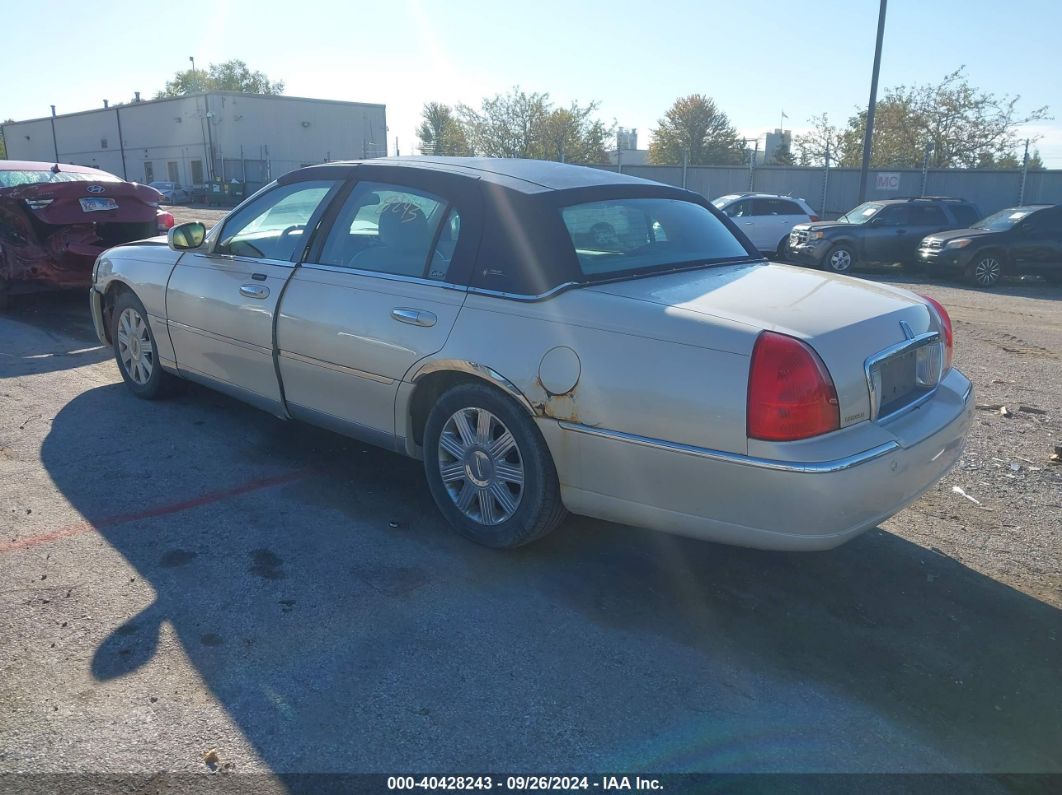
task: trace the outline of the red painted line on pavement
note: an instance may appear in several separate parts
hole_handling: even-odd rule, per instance
[[[140,520],[173,514],[255,491],[296,481],[313,474],[312,470],[307,469],[276,476],[256,479],[228,489],[208,493],[191,499],[147,509],[142,511],[106,517],[94,522],[85,521],[55,531],[6,542],[0,542],[0,554],[33,547],[93,531],[97,531]]]

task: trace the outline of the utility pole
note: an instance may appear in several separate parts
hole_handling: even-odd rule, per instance
[[[825,153],[824,164],[824,178],[822,196],[820,207],[820,215],[825,219],[826,212],[828,189],[830,173],[830,142],[827,138]]]
[[[120,114],[120,106],[116,106],[115,111],[119,145],[122,165],[122,173],[123,179],[128,180],[126,157],[125,155],[123,134],[122,130]]]
[[[928,168],[930,156],[933,149],[933,143],[928,143],[925,150],[922,168],[922,176],[920,196],[926,196],[928,174]]]
[[[682,186],[685,190],[687,186],[687,175],[689,155],[689,149],[685,148],[683,151],[682,176]]]
[[[754,178],[755,180],[754,172],[756,160],[758,159],[758,153],[759,141],[757,137],[755,141],[755,145],[749,161],[749,183],[748,190],[751,192],[754,188]]]
[[[195,60],[193,56],[189,56],[189,60],[191,63],[192,80],[195,87],[197,91],[199,89],[195,65]]]
[[[880,0],[879,14],[869,102],[867,115],[860,175],[859,192],[857,204],[861,204],[865,201],[870,160],[877,90],[887,6],[887,0]]]
[[[59,161],[55,123],[56,111],[56,107],[54,104],[50,106],[51,108],[51,129],[53,137],[53,145],[55,161],[57,166]]]
[[[1029,146],[1030,140],[1026,138],[1024,151],[1019,194],[1018,203],[1019,206],[1023,206],[1028,169],[1029,153]]]

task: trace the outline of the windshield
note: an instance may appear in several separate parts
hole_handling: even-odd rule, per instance
[[[977,222],[972,228],[988,230],[989,231],[1004,231],[1009,229],[1034,211],[1026,208],[1008,208],[991,215]]]
[[[151,188],[152,187],[160,190],[164,190],[173,189],[176,183],[170,182],[162,182],[156,181],[149,184]]]
[[[609,200],[568,206],[562,210],[563,221],[573,244],[583,275],[593,277],[660,269],[665,267],[699,263],[705,264],[751,258],[742,244],[712,212],[703,206],[683,200],[655,198]]]
[[[877,203],[864,203],[837,219],[841,223],[859,224],[866,223],[884,206]]]
[[[49,169],[42,170],[0,170],[0,187],[8,188],[25,185],[82,181],[101,182],[122,182],[118,177],[102,172],[90,173],[58,171],[54,172]]]

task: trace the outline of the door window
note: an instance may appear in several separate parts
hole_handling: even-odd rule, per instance
[[[306,233],[312,226],[331,193],[335,190],[338,182],[319,180],[294,183],[274,188],[235,213],[226,222],[213,253],[286,261],[294,261],[301,255],[306,238]]]
[[[153,163],[149,161],[145,161],[144,166],[145,184],[149,184],[154,181]]]
[[[190,164],[191,168],[191,180],[193,185],[199,185],[204,183],[204,178],[203,165],[202,161],[197,159],[198,160],[192,160]]]
[[[461,223],[459,213],[440,197],[411,188],[371,182],[363,182],[358,184],[344,204],[329,232],[317,261],[321,264],[420,278],[442,280],[446,278],[460,231]]]
[[[175,183],[179,183],[178,164],[176,161],[168,161],[167,163],[168,177],[169,181]]]
[[[910,221],[909,208],[906,206],[895,205],[882,209],[874,218],[878,225],[883,226],[895,227],[907,225]]]
[[[731,218],[738,218],[753,216],[753,202],[749,199],[732,203],[724,209],[724,213]]]
[[[910,207],[911,220],[910,223],[917,226],[947,226],[948,222],[943,209],[936,205],[914,205]]]

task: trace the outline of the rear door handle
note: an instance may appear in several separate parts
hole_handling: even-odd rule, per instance
[[[239,289],[241,295],[252,298],[259,299],[264,299],[268,297],[270,293],[269,288],[263,285],[257,284],[244,284]]]
[[[398,307],[391,310],[391,317],[400,322],[423,327],[430,327],[435,325],[437,321],[436,315],[432,312],[410,308]]]

